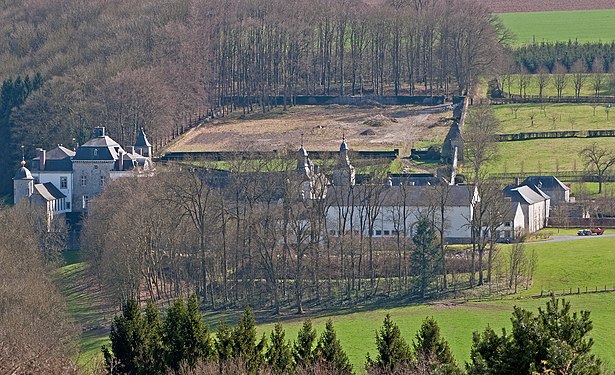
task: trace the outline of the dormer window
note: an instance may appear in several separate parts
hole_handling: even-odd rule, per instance
[[[95,148],[93,151],[94,158],[95,157],[99,156],[98,155],[98,149]]]

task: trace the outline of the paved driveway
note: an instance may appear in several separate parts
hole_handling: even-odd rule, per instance
[[[615,233],[610,233],[612,234],[604,234],[599,236],[595,235],[591,236],[552,236],[552,238],[548,240],[543,241],[531,242],[525,243],[528,245],[541,243],[552,242],[561,242],[575,240],[586,240],[594,238],[598,238],[615,237]]]

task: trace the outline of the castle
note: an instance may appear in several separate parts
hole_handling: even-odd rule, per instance
[[[138,134],[134,146],[127,147],[126,151],[115,141],[106,134],[104,127],[96,127],[94,131],[92,138],[74,151],[60,145],[48,151],[43,149],[37,149],[38,156],[31,161],[31,171],[26,166],[26,161],[22,160],[21,167],[16,173],[14,179],[14,201],[15,205],[26,199],[34,204],[45,207],[49,219],[58,214],[75,213],[83,213],[87,211],[91,199],[103,191],[108,181],[127,176],[134,176],[152,169],[152,147],[143,130]]]

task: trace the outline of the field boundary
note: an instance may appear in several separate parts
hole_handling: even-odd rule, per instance
[[[615,137],[615,129],[608,129],[606,130],[580,130],[558,131],[528,132],[515,133],[497,134],[495,139],[499,142],[519,141],[536,139],[581,138]]]

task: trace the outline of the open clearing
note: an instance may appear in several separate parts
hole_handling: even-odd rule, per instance
[[[530,295],[539,294],[541,289],[557,291],[588,287],[589,290],[615,286],[615,279],[612,275],[612,265],[615,260],[615,238],[599,238],[595,237],[582,240],[554,243],[539,243],[526,246],[529,251],[536,251],[538,263],[533,286],[515,296],[510,296],[500,299],[496,298],[478,302],[444,301],[386,309],[369,309],[363,312],[360,305],[351,313],[344,311],[324,313],[313,319],[316,329],[321,332],[327,319],[332,318],[341,342],[356,370],[360,373],[367,352],[375,353],[374,336],[386,313],[390,314],[408,340],[412,340],[422,321],[431,315],[438,321],[443,335],[449,342],[455,356],[461,363],[469,359],[472,331],[483,330],[488,324],[498,332],[502,328],[510,328],[510,316],[514,305],[533,310],[547,302],[546,298],[532,299]],[[615,364],[615,332],[612,328],[612,307],[615,302],[615,293],[595,293],[569,296],[574,311],[591,310],[591,317],[594,323],[595,352],[611,367]],[[85,326],[102,327],[101,323],[110,321],[109,312],[104,313],[101,322],[101,306],[71,280],[64,284],[72,314]],[[101,329],[89,332],[85,331],[81,338],[80,363],[87,364],[100,357],[100,345],[106,343],[108,332]],[[294,339],[304,318],[290,315],[281,317],[288,339]],[[71,267],[61,269],[68,278],[81,268],[83,263],[77,263]],[[207,314],[210,325],[229,314],[224,312]],[[262,324],[258,326],[259,333],[269,332],[274,324]],[[509,246],[503,245],[500,255],[504,259]]]
[[[336,150],[344,134],[350,147],[359,150],[378,150],[398,148],[407,154],[410,147],[420,147],[431,144],[441,144],[450,126],[450,121],[445,120],[453,115],[451,111],[447,109],[440,113],[429,113],[434,107],[398,106],[388,106],[384,108],[365,108],[350,106],[332,105],[328,106],[302,106],[292,107],[287,111],[277,108],[266,114],[258,113],[249,115],[244,118],[237,112],[190,131],[165,151],[185,152],[204,151],[279,150],[289,147],[293,149],[297,148],[303,133],[305,147],[309,150]],[[373,131],[373,135],[360,135],[367,130]]]
[[[493,299],[480,302],[442,301],[427,304],[331,316],[343,347],[347,352],[354,367],[359,373],[367,352],[375,354],[374,334],[382,323],[385,314],[389,313],[400,328],[405,338],[411,341],[424,318],[432,316],[438,321],[443,335],[449,342],[456,359],[461,362],[468,360],[473,330],[482,330],[489,325],[497,332],[502,328],[510,329],[510,317],[514,305],[536,311],[536,307],[545,306],[546,298],[530,298],[530,294],[540,293],[541,288],[560,290],[578,287],[583,290],[586,285],[590,291],[595,287],[604,288],[605,283],[609,288],[615,287],[615,278],[612,274],[612,265],[615,258],[615,238],[589,238],[586,240],[555,243],[540,243],[526,246],[528,251],[536,251],[538,263],[533,286],[516,296],[510,296],[501,300]],[[615,364],[615,332],[612,328],[612,307],[615,302],[615,293],[576,294],[565,298],[571,302],[574,311],[590,310],[594,326],[592,336],[595,341],[594,351],[611,367]],[[288,339],[294,339],[300,327],[302,320],[296,319],[284,323]],[[328,317],[313,318],[318,333],[322,331]],[[260,332],[267,332],[271,330],[272,324],[259,326]],[[502,256],[506,256],[507,246],[502,251]]]
[[[546,12],[503,13],[498,15],[504,23],[515,35],[514,44],[521,45],[534,42],[552,41],[562,41],[595,42],[599,41],[606,42],[612,41],[615,37],[615,9],[597,10],[554,11]]]

